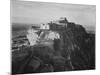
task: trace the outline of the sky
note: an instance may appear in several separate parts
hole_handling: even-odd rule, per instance
[[[58,3],[41,2],[29,1],[13,0],[11,0],[11,1],[11,21],[14,23],[20,23],[35,24],[44,23],[54,20],[59,19],[61,17],[65,17],[67,18],[69,22],[73,22],[77,24],[81,24],[86,27],[95,27],[96,23],[96,6],[94,5],[83,5],[79,4],[81,5],[74,4]]]

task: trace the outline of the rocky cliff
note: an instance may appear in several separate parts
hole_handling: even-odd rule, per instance
[[[32,47],[21,47],[19,51],[16,51],[12,53],[12,73],[15,74],[32,73],[52,72],[63,71],[83,70],[85,70],[95,69],[95,34],[90,34],[86,32],[84,27],[81,26],[83,25],[76,25],[78,24],[68,22],[67,24],[67,28],[66,26],[58,25],[55,23],[48,23],[51,27],[50,29],[53,31],[57,31],[61,36],[61,38],[56,40],[54,40],[54,49],[52,49],[47,46],[42,46],[40,45]]]

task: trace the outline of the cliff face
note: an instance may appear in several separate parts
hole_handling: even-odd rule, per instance
[[[85,31],[85,28],[80,25],[74,24],[76,23],[69,23],[71,22],[67,23],[67,27],[65,26],[59,25],[58,27],[57,25],[52,23],[51,28],[52,30],[56,30],[60,33],[61,37],[60,42],[62,43],[58,43],[61,45],[57,46],[58,49],[62,49],[60,51],[61,55],[69,60],[71,64],[69,65],[72,65],[74,69],[74,70],[85,69],[94,69],[95,67],[95,36],[94,34],[90,34]],[[59,48],[60,47],[62,48]]]
[[[68,26],[58,25],[55,23],[49,23],[50,27],[50,30],[58,32],[62,38],[54,40],[54,49],[52,49],[47,46],[42,46],[26,47],[20,48],[20,51],[16,53],[12,53],[13,57],[12,62],[12,73],[34,73],[49,72],[66,71],[78,70],[82,70],[95,69],[95,35],[87,33],[84,28],[80,25],[77,25],[73,23],[69,23],[68,21],[67,25]],[[16,60],[19,59],[21,60]],[[19,66],[16,66],[17,65]]]
[[[94,64],[95,64],[94,60],[95,50],[95,41],[94,43],[95,39],[96,38],[90,37],[90,36],[81,25],[77,25],[69,23],[68,26],[64,32],[62,32],[63,40],[64,43],[63,48],[64,48],[62,52],[65,57],[67,56],[67,58],[70,57],[70,60],[75,70],[78,70],[81,69],[79,70],[84,69],[91,69],[95,68]],[[88,40],[88,42],[86,42],[87,38]],[[91,45],[89,42],[92,42]]]

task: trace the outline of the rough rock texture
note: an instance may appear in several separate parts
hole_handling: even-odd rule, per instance
[[[54,49],[49,48],[48,46],[40,45],[32,47],[26,47],[20,48],[20,51],[13,52],[12,55],[12,73],[15,74],[31,73],[35,73],[50,72],[65,71],[82,70],[95,69],[95,36],[94,34],[90,34],[86,32],[84,28],[80,25],[77,25],[73,23],[68,23],[67,26],[64,27],[60,25],[61,26],[57,26],[57,24],[51,23],[50,22],[51,28],[51,30],[56,31],[61,35],[61,39],[57,40],[54,40]]]

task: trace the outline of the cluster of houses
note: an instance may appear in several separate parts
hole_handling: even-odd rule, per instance
[[[54,21],[51,22],[51,26],[49,23],[44,24],[40,24],[40,26],[38,27],[33,26],[27,30],[26,39],[28,39],[24,42],[22,43],[24,44],[20,43],[22,44],[18,44],[18,46],[24,46],[22,45],[27,46],[32,46],[40,44],[45,45],[49,45],[47,46],[53,45],[53,41],[56,39],[60,39],[60,34],[56,31],[54,31],[51,29],[55,27],[52,27],[52,24],[55,24],[53,23],[57,24],[56,28],[59,26],[67,26],[68,20],[67,22],[66,18],[60,18],[60,20]]]
[[[42,40],[49,40],[60,39],[60,34],[58,32],[54,31],[51,30],[51,28],[50,24],[46,23],[47,24],[40,24],[40,28],[38,29],[32,28],[31,27],[28,31],[27,37],[29,41],[31,46],[32,46],[38,43],[36,42],[41,40],[41,38],[43,38]],[[52,25],[54,23],[60,26],[60,25],[63,26],[67,26],[68,21],[67,20],[66,18],[60,18],[59,20],[53,21],[52,20]],[[40,34],[37,34],[37,32],[39,32],[40,30]],[[43,37],[43,36],[44,36],[45,37]],[[39,43],[40,43],[40,42],[39,41]]]

